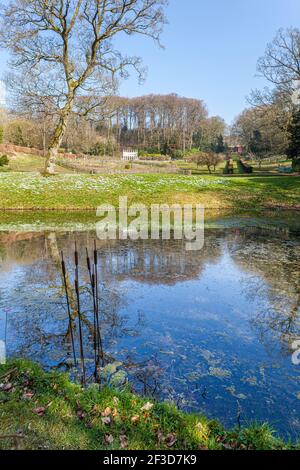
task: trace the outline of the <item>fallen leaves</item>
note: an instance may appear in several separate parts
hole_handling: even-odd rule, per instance
[[[37,416],[43,417],[45,414],[48,408],[51,406],[52,402],[48,403],[48,404],[44,406],[40,406],[32,409],[32,411],[33,413],[39,415]]]
[[[177,437],[175,433],[171,432],[165,437],[162,431],[160,429],[156,431],[156,436],[159,444],[164,444],[168,447],[170,448],[174,446],[177,441]]]
[[[119,437],[121,446],[123,449],[128,447],[129,441],[128,442],[128,438],[125,433],[124,435],[122,432]]]
[[[80,408],[78,408],[76,412],[76,415],[78,419],[83,420],[85,419],[86,415],[86,413]]]
[[[6,383],[0,384],[0,390],[4,392],[8,392],[12,391],[13,387],[13,384],[10,382]]]
[[[151,410],[152,410],[152,409],[154,405],[152,403],[148,402],[146,404],[141,407],[141,411],[145,411],[147,412]]]
[[[47,407],[43,406],[42,406],[32,409],[32,411],[35,415],[36,414],[41,417],[44,416],[47,409]]]
[[[103,410],[101,414],[102,416],[103,417],[107,417],[111,415],[112,413],[112,409],[110,407],[106,407],[104,411]]]
[[[102,417],[101,420],[103,425],[109,426],[112,422],[112,420],[110,416],[104,416],[106,417]]]
[[[169,447],[173,447],[176,442],[177,442],[177,438],[175,434],[176,433],[169,433],[166,438],[165,441],[166,445]]]
[[[30,400],[34,395],[34,393],[30,391],[26,391],[28,392],[24,392],[23,397],[23,399]]]
[[[131,423],[134,425],[137,425],[140,419],[140,416],[139,415],[135,415],[137,416],[133,416],[131,419]]]
[[[119,404],[119,399],[117,397],[113,397],[113,402],[115,406],[118,406]]]
[[[163,432],[161,430],[157,430],[156,435],[158,442],[159,443],[163,443],[165,439]]]
[[[113,444],[114,440],[114,437],[110,434],[106,434],[104,438],[104,445],[110,446],[109,445]]]
[[[111,414],[112,416],[112,409],[110,407],[106,407],[101,413],[101,418],[102,424],[107,426],[111,425],[112,421]]]

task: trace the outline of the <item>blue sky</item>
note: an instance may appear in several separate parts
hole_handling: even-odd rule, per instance
[[[246,98],[252,88],[265,86],[265,81],[256,77],[256,61],[264,52],[267,43],[272,40],[279,28],[294,27],[300,26],[300,0],[171,0],[167,13],[169,21],[162,38],[165,47],[163,51],[156,48],[151,41],[132,40],[129,51],[142,55],[145,63],[149,68],[147,82],[140,87],[133,78],[125,82],[121,88],[122,95],[132,96],[150,93],[169,93],[174,92],[184,96],[204,99],[211,115],[219,114],[229,123],[247,105]]]
[[[139,37],[123,40],[121,48],[127,53],[142,56],[148,68],[148,76],[146,81],[141,87],[134,75],[121,85],[120,93],[124,96],[136,96],[151,93],[176,93],[188,97],[200,98],[206,102],[211,115],[219,114],[229,123],[247,105],[246,98],[252,88],[264,86],[265,81],[255,76],[257,59],[263,54],[266,45],[274,36],[280,27],[300,26],[300,0],[171,0],[167,12],[169,23],[166,27],[162,39],[166,50],[161,50],[154,45],[152,41]],[[5,70],[6,54],[0,51],[0,69]]]

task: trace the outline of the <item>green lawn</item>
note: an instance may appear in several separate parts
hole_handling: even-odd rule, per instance
[[[164,175],[109,175],[59,174],[52,177],[43,177],[37,172],[11,172],[0,172],[0,209],[5,210],[9,209],[74,210],[94,209],[102,203],[109,203],[118,206],[119,196],[128,196],[129,203],[140,202],[149,206],[152,203],[203,203],[207,208],[216,209],[226,208],[231,209],[248,209],[279,208],[300,209],[300,177],[287,176],[265,177],[254,176],[244,177]]]
[[[38,156],[27,154],[23,154],[19,153],[15,156],[9,158],[9,163],[8,167],[5,167],[6,171],[21,172],[32,172],[34,171],[43,172],[45,164],[45,158]],[[64,173],[69,172],[61,167],[57,166],[57,173]]]
[[[244,428],[227,431],[216,421],[210,421],[201,415],[181,413],[172,404],[160,404],[151,399],[142,398],[135,395],[127,389],[104,388],[99,391],[99,386],[93,385],[86,389],[70,381],[68,376],[55,372],[44,372],[36,365],[27,361],[19,360],[0,367],[0,449],[10,449],[15,446],[26,449],[78,449],[87,450],[106,449],[111,450],[115,449],[150,450],[160,449],[217,450],[264,450],[299,448],[298,444],[285,443],[274,434],[266,424],[254,424]],[[4,438],[4,436],[16,436],[19,432],[23,438]]]

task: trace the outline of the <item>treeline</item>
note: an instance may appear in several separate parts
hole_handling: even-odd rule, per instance
[[[252,154],[260,161],[271,156],[275,156],[286,155],[289,144],[289,124],[291,117],[291,111],[281,103],[278,97],[277,102],[265,104],[258,104],[243,111],[236,119],[232,128],[231,133],[235,140],[239,141],[245,149],[246,153]]]
[[[202,100],[181,97],[175,94],[169,95],[152,95],[134,98],[113,97],[107,101],[105,111],[98,115],[94,113],[93,119],[86,119],[74,114],[70,118],[68,127],[61,146],[68,151],[98,154],[114,155],[122,148],[131,147],[147,153],[171,153],[178,156],[186,154],[194,148],[204,151],[210,151],[221,152],[225,150],[224,137],[226,130],[226,125],[223,119],[217,116],[209,117],[206,106]],[[3,139],[7,142],[17,145],[47,149],[56,121],[49,115],[42,114],[37,117],[26,114],[19,115],[14,113],[9,113],[2,124],[3,132]]]
[[[170,148],[184,152],[195,147],[206,150],[218,145],[220,139],[224,134],[226,126],[224,121],[219,117],[209,118],[206,106],[202,100],[193,99],[181,97],[175,94],[168,95],[151,95],[135,98],[115,98],[111,104],[113,109],[112,117],[106,120],[104,126],[110,129],[115,139],[120,145],[165,152]]]

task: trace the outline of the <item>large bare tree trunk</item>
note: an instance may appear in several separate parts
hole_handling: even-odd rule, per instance
[[[69,117],[73,106],[74,100],[74,95],[71,96],[70,95],[66,104],[60,113],[60,117],[49,146],[46,158],[45,167],[45,171],[44,171],[46,175],[51,175],[55,174],[55,168],[59,149],[62,143],[65,133]]]

